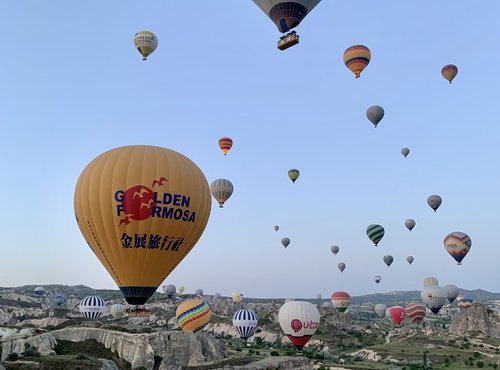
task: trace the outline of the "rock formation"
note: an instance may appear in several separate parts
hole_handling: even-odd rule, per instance
[[[500,317],[498,313],[493,310],[487,309],[483,304],[475,303],[471,307],[464,310],[455,316],[449,328],[450,333],[462,336],[468,333],[480,332],[482,334],[493,337],[500,338]]]

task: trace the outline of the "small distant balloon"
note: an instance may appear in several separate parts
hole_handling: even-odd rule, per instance
[[[367,235],[374,244],[376,247],[383,237],[385,233],[385,232],[384,228],[380,225],[374,224],[368,226],[366,231]]]
[[[441,71],[442,76],[451,84],[453,80],[456,76],[458,73],[458,67],[452,64],[448,64],[443,67]]]
[[[221,150],[223,151],[224,155],[226,155],[233,145],[233,141],[231,138],[227,137],[223,137],[219,139],[218,143]]]
[[[374,276],[374,281],[378,284],[379,284],[381,280],[381,276]]]
[[[294,184],[296,180],[297,180],[300,175],[300,174],[299,170],[295,169],[290,169],[288,172],[288,176],[292,181]]]
[[[392,264],[394,260],[393,256],[389,255],[387,255],[383,257],[383,260],[388,267]]]
[[[274,229],[276,232],[279,230],[279,226],[277,225],[276,226],[275,224]]]
[[[442,288],[446,291],[447,297],[447,298],[450,304],[456,299],[459,294],[459,290],[457,286],[452,284],[447,284],[449,285],[446,285]]]
[[[134,44],[137,50],[139,51],[143,58],[143,60],[147,60],[147,57],[155,51],[158,45],[158,40],[155,34],[149,31],[140,31],[135,34],[134,39]]]
[[[376,106],[372,106],[366,111],[366,115],[369,121],[376,127],[377,127],[378,123],[381,121],[385,114],[384,110],[381,106],[375,105]]]
[[[445,303],[446,303],[447,299],[446,291],[441,287],[437,285],[432,285],[424,287],[421,293],[421,298],[424,304],[436,315]]]
[[[404,157],[407,157],[410,152],[410,149],[405,147],[406,148],[402,148],[401,151],[401,152]]]
[[[339,312],[344,312],[347,310],[351,303],[351,296],[346,292],[340,291],[336,291],[338,292],[334,292],[331,296],[331,301],[332,303],[334,308]]]
[[[406,259],[409,264],[412,264],[413,260],[414,262],[414,257],[412,256],[408,256]]]
[[[438,195],[432,195],[428,197],[427,202],[430,207],[436,212],[442,203],[442,198]]]
[[[381,318],[385,317],[385,314],[387,307],[385,304],[376,304],[374,309],[378,317]]]
[[[444,244],[445,248],[450,255],[457,261],[457,265],[461,265],[463,260],[468,253],[471,247],[472,242],[469,236],[462,232],[452,232],[446,236],[444,240]]]
[[[195,292],[196,295],[203,296],[204,292],[202,289],[196,289]]]
[[[335,245],[331,247],[331,252],[332,252],[335,257],[339,251],[339,247]]]
[[[286,249],[287,247],[290,243],[290,239],[288,238],[282,238],[281,241],[282,244]]]
[[[405,222],[405,226],[410,230],[408,231],[412,231],[412,230],[415,226],[416,223],[415,222],[413,219],[407,219]]]
[[[162,287],[163,292],[168,298],[172,298],[176,291],[176,287],[174,285],[170,284]]]
[[[184,292],[185,288],[184,286],[179,286],[178,289],[179,294],[182,294]]]
[[[81,300],[79,306],[80,313],[85,317],[93,319],[97,319],[101,317],[105,310],[105,301],[101,297],[97,296],[88,296]]]
[[[338,263],[338,269],[342,272],[344,271],[346,267],[345,263]]]
[[[406,311],[406,315],[417,325],[421,324],[420,323],[424,318],[426,314],[426,309],[424,305],[414,303],[407,306],[405,310]]]
[[[238,292],[233,292],[231,296],[231,297],[233,301],[233,302],[237,303],[241,301],[242,299],[242,295]]]
[[[233,184],[229,180],[225,179],[217,179],[211,183],[210,188],[211,193],[214,198],[219,204],[220,208],[224,208],[223,207],[226,201],[230,198],[232,194],[234,189]]]
[[[316,293],[316,298],[317,300],[321,300],[322,296],[319,292],[317,295]]]
[[[399,325],[402,322],[406,315],[406,312],[404,308],[400,306],[394,306],[389,308],[389,314],[392,320],[395,325]]]
[[[371,53],[368,47],[361,45],[355,45],[346,49],[343,56],[343,60],[345,65],[355,74],[356,78],[359,78],[361,73],[366,67],[369,63],[371,58]]]
[[[437,278],[433,277],[426,277],[423,282],[424,286],[424,287],[433,286],[438,286],[439,284],[439,282]]]

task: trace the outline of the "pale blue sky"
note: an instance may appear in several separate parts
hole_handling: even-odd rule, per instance
[[[0,18],[3,43],[0,77],[0,119],[2,142],[0,197],[2,228],[0,286],[55,283],[115,289],[116,285],[84,241],[74,220],[73,193],[78,175],[93,158],[111,148],[135,143],[168,147],[189,156],[204,171],[209,182],[217,178],[231,179],[236,191],[222,211],[213,203],[212,214],[202,239],[165,282],[185,286],[187,293],[201,287],[206,293],[238,291],[251,297],[312,297],[342,289],[353,294],[419,289],[425,276],[437,276],[442,285],[452,283],[467,289],[481,288],[498,292],[500,248],[498,234],[499,213],[498,104],[500,32],[497,25],[500,6],[498,0],[439,2],[433,0],[405,1],[322,1],[297,28],[302,42],[284,53],[275,48],[280,34],[272,22],[249,0],[143,1],[116,0],[79,2],[22,0],[5,3]],[[372,61],[359,80],[342,64],[343,49],[360,42],[372,50]],[[472,237],[472,250],[459,267],[442,247],[445,234],[461,230]],[[160,40],[157,51],[144,63],[133,45],[133,34],[144,29],[155,32]],[[375,130],[365,117],[366,108],[375,104],[383,106],[387,115]],[[364,233],[371,223],[383,224],[387,234],[375,248]],[[441,77],[440,70],[448,62],[459,66],[459,74],[451,86]],[[226,158],[216,146],[220,136],[232,136],[235,145]],[[441,194],[444,203],[436,214],[425,203],[428,195]],[[302,174],[293,186],[287,175],[289,168],[298,168]],[[417,220],[412,234],[403,225],[406,218]],[[396,258],[390,269],[381,261],[386,253]],[[333,258],[329,246],[339,244],[341,252]],[[285,236],[292,240],[286,251],[279,242]],[[345,261],[347,268],[341,275],[336,263]],[[399,152],[404,146],[412,150],[406,159]],[[407,254],[416,257],[412,266],[405,262]],[[382,283],[374,284],[373,275],[382,275]]]

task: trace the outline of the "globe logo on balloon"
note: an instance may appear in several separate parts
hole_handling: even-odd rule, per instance
[[[124,191],[123,196],[122,205],[125,218],[120,220],[120,224],[124,223],[126,224],[130,223],[130,219],[140,221],[149,218],[152,214],[152,209],[154,194],[153,190],[143,185],[136,185]]]
[[[302,328],[302,322],[300,320],[296,319],[295,319],[291,321],[291,327],[294,332],[297,332],[301,330]]]

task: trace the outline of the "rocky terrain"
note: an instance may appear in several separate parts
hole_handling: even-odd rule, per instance
[[[398,328],[387,319],[378,319],[373,310],[373,295],[363,301],[357,296],[347,313],[339,313],[331,307],[324,307],[321,301],[310,300],[318,305],[321,316],[321,327],[299,355],[279,327],[278,312],[283,300],[247,299],[236,304],[229,298],[208,296],[200,297],[208,303],[213,313],[211,321],[200,333],[183,332],[177,327],[174,310],[181,301],[192,296],[188,295],[178,296],[168,299],[162,294],[156,293],[148,303],[149,317],[115,319],[107,312],[98,320],[83,318],[77,309],[80,299],[87,295],[96,294],[106,299],[108,308],[115,303],[125,303],[119,291],[106,290],[96,291],[83,286],[71,287],[58,286],[46,286],[46,295],[36,296],[33,292],[34,286],[15,288],[0,288],[0,363],[7,369],[163,369],[288,369],[336,368],[385,369],[389,366],[425,366],[423,361],[433,362],[433,369],[454,365],[453,369],[461,369],[465,362],[500,367],[500,300],[486,300],[461,311],[454,305],[446,305],[438,315],[429,314],[419,327],[406,319]],[[243,307],[253,309],[259,316],[259,326],[252,337],[243,343],[232,325],[232,313]],[[412,296],[412,292],[401,292],[398,303],[403,305],[419,300],[401,301],[402,297]],[[64,294],[65,300],[60,305],[55,304],[53,298],[55,293]],[[496,297],[486,292],[483,296]]]

